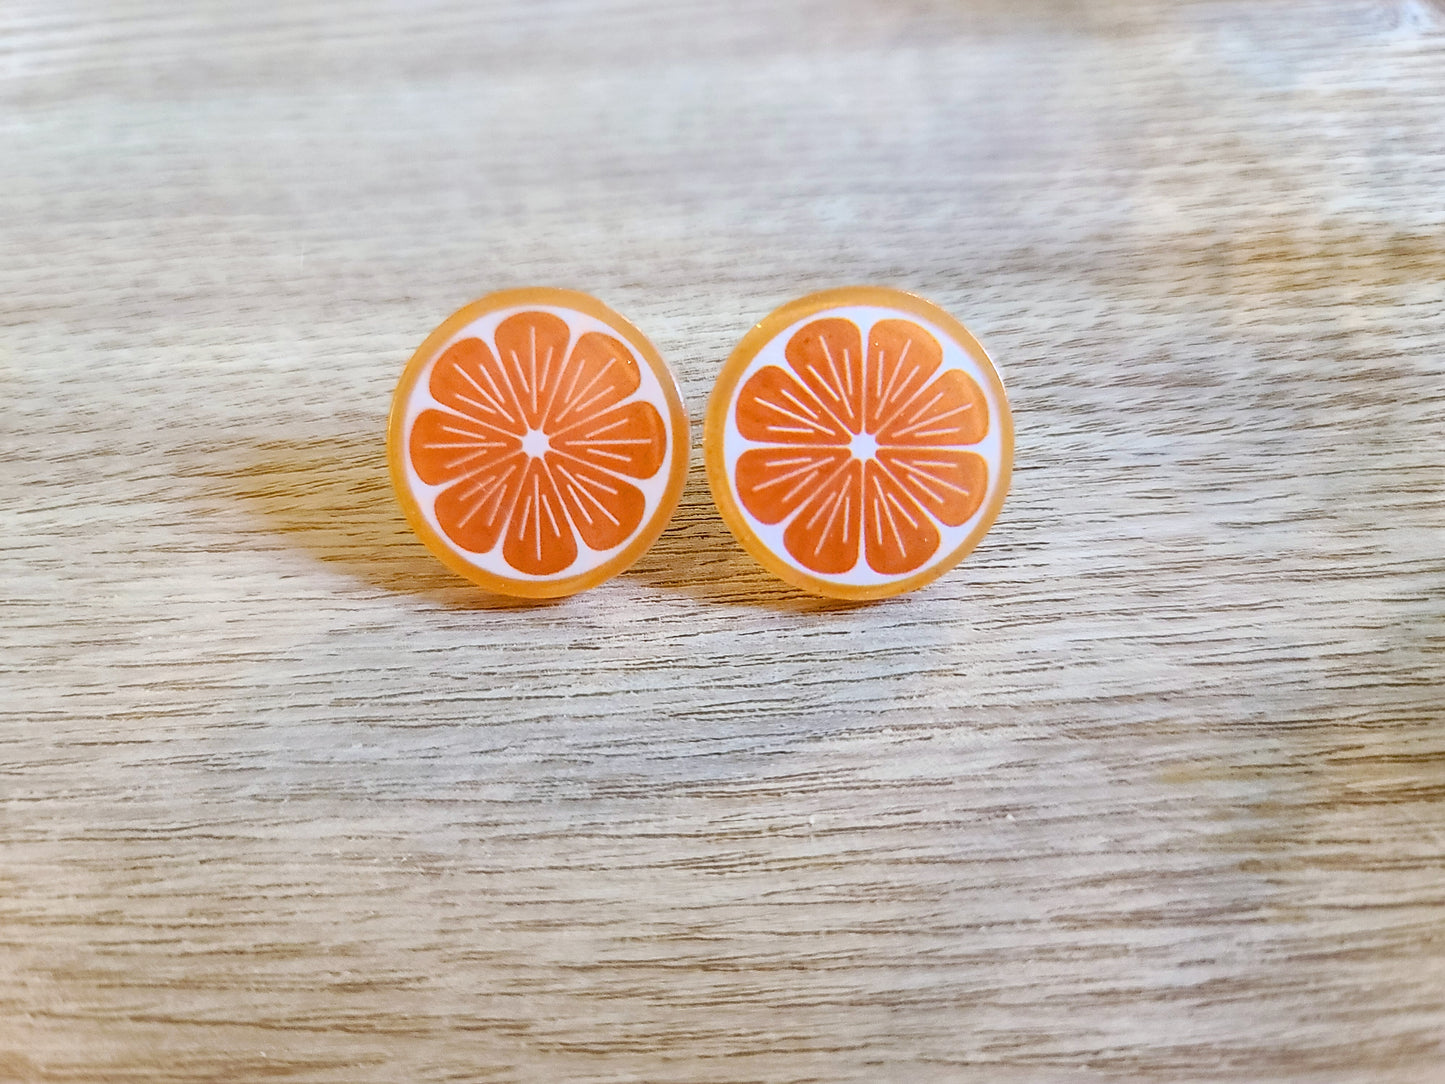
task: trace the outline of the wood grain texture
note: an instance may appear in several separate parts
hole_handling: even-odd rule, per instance
[[[1445,1079],[1445,12],[1427,0],[979,0],[249,3],[7,0],[0,17],[0,989],[0,1080],[23,1082],[675,1082],[1432,1081]],[[542,283],[591,291],[648,332],[677,371],[695,420],[735,339],[779,303],[813,289],[863,281],[914,289],[957,313],[998,358],[1016,410],[1019,468],[1001,521],[963,567],[914,597],[849,608],[798,595],[755,568],[724,530],[695,466],[676,521],[632,572],[564,603],[523,606],[484,596],[446,571],[407,532],[388,490],[381,439],[388,397],[407,355],[445,314],[493,288]]]

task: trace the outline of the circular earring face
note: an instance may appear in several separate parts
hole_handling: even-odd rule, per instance
[[[962,325],[938,307],[913,295],[881,288],[852,288],[809,295],[776,311],[745,336],[722,370],[707,408],[704,444],[709,485],[723,517],[740,542],[761,564],[787,582],[816,594],[848,600],[877,599],[917,589],[955,566],[976,546],[998,515],[1008,488],[1013,456],[1013,423],[1002,383],[988,355]]]
[[[394,395],[388,430],[388,455],[395,492],[414,531],[446,565],[489,590],[524,597],[558,597],[590,588],[630,566],[656,539],[676,508],[686,478],[689,434],[686,413],[673,376],[651,344],[632,325],[588,295],[553,289],[526,289],[492,294],[459,310],[431,334],[408,363]]]

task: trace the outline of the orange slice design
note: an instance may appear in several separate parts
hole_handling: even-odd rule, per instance
[[[964,448],[981,442],[990,430],[987,398],[972,377],[954,368],[939,375],[944,353],[938,340],[921,325],[905,319],[885,319],[873,324],[865,351],[860,328],[849,319],[830,317],[809,322],[790,338],[783,353],[789,369],[770,364],[753,373],[737,396],[735,417],[739,434],[753,444],[736,461],[736,487],[743,506],[760,522],[773,525],[793,516],[782,534],[788,554],[807,570],[831,576],[849,572],[862,558],[875,573],[901,576],[923,567],[938,552],[942,539],[938,524],[960,526],[977,512],[988,488],[989,472],[985,458]]]
[[[575,336],[567,320],[553,312],[526,309],[503,318],[489,337],[463,336],[446,347],[431,366],[425,388],[431,399],[403,432],[393,417],[393,473],[401,494],[408,474],[395,460],[399,452],[434,496],[407,491],[401,499],[415,527],[450,565],[495,589],[512,590],[506,569],[530,577],[601,579],[616,571],[596,556],[641,540],[636,553],[622,554],[628,564],[655,536],[676,502],[685,469],[685,456],[672,455],[673,469],[661,498],[647,496],[640,484],[659,475],[668,459],[670,433],[687,432],[681,403],[660,359],[647,358],[664,391],[658,404],[638,392],[644,386],[637,352],[620,337],[589,329]],[[448,553],[433,540],[427,517],[408,503],[429,501],[436,528],[461,554]],[[473,574],[467,554],[505,565],[497,575]],[[519,594],[556,594],[591,586],[591,582],[566,583],[567,590],[538,589],[523,582]],[[397,401],[414,394],[404,376]],[[455,324],[472,309],[487,310],[481,301],[448,321]],[[542,300],[546,304],[561,292],[544,291]],[[424,346],[412,368],[426,361]]]

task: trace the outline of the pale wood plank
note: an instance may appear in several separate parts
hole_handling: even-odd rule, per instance
[[[1445,1072],[1445,710],[1445,204],[1445,10],[1413,2],[827,2],[261,5],[13,0],[0,15],[0,445],[0,674],[0,1079],[23,1081],[1427,1081]],[[855,609],[803,598],[756,570],[726,534],[696,469],[674,525],[634,570],[584,597],[526,608],[477,595],[409,538],[386,486],[380,430],[399,366],[437,320],[487,289],[535,282],[587,289],[630,316],[674,363],[696,419],[722,359],[749,324],[792,295],[850,281],[910,287],[952,308],[991,347],[1008,379],[1020,432],[1016,488],[995,533],[961,569],[918,596]]]

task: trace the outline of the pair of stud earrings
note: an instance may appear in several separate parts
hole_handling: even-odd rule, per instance
[[[899,594],[933,581],[964,558],[992,525],[1007,492],[1013,456],[1012,421],[1002,382],[986,352],[959,322],[932,303],[899,291],[867,286],[816,293],[784,305],[746,334],[721,371],[708,405],[703,433],[707,476],[719,512],[740,543],[765,568],[804,591],[835,598],[864,601]],[[462,308],[431,333],[406,366],[394,396],[388,428],[388,456],[395,491],[412,529],[444,564],[488,590],[522,597],[559,597],[590,588],[627,568],[649,548],[669,522],[684,488],[690,448],[688,417],[674,377],[652,344],[624,318],[583,293],[541,288],[495,293]]]

